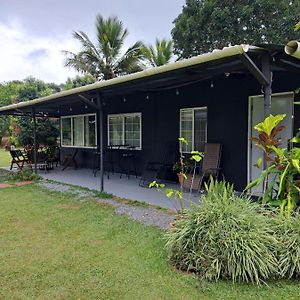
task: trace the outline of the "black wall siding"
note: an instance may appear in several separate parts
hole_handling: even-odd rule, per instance
[[[124,96],[127,102],[124,102],[122,97],[110,99],[104,99],[104,147],[107,145],[107,114],[142,112],[142,151],[135,150],[138,173],[141,174],[148,161],[156,161],[161,159],[163,148],[168,141],[177,141],[179,134],[179,113],[181,108],[198,107],[206,106],[208,110],[208,142],[215,143],[221,143],[223,147],[221,162],[222,171],[226,179],[235,184],[236,190],[243,190],[247,180],[247,156],[248,134],[248,100],[249,96],[261,94],[261,87],[254,78],[241,75],[232,75],[228,77],[222,76],[213,80],[213,89],[210,80],[179,88],[179,95],[176,95],[176,89],[148,93],[149,99],[146,99],[147,93],[138,93]],[[292,91],[300,86],[300,75],[291,76],[274,74],[273,87],[273,93]],[[82,167],[93,168],[93,149],[81,149],[78,154],[77,159]],[[300,128],[300,106],[295,108],[295,127]],[[72,153],[72,148],[62,148],[62,153]]]

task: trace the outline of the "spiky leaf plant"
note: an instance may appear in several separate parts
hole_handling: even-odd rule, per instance
[[[268,223],[270,218],[265,217],[261,210],[258,214],[259,206],[241,197],[235,195],[231,186],[223,182],[220,183],[212,181],[206,195],[202,198],[202,204],[186,211],[181,219],[176,222],[174,229],[167,234],[167,240],[166,247],[168,251],[169,257],[176,267],[182,270],[192,271],[198,274],[204,279],[212,280],[225,279],[230,279],[234,282],[250,282],[259,284],[260,282],[277,275],[277,263],[276,254],[277,240],[274,233],[273,227]]]

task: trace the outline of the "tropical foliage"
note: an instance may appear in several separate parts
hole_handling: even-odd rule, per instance
[[[31,100],[40,97],[46,96],[56,92],[60,91],[60,87],[58,85],[51,83],[45,83],[44,81],[36,79],[32,77],[29,77],[21,81],[12,81],[0,84],[0,106]],[[25,144],[30,140],[32,144],[32,129],[33,125],[31,120],[27,118],[7,117],[5,116],[0,118],[0,137],[6,135],[10,135],[11,141],[15,144]],[[38,120],[39,125],[41,125],[38,135],[41,137],[38,139],[44,141],[49,140],[56,139],[58,135],[57,127],[52,121]],[[55,134],[51,137],[49,136]]]
[[[248,0],[244,1],[226,0],[187,0],[185,5],[182,11],[174,21],[174,27],[172,31],[174,46],[174,53],[181,57],[190,57],[230,45],[234,45],[243,43],[254,44],[268,43],[273,44],[284,44],[288,41],[294,39],[299,39],[300,33],[293,30],[298,18],[300,9],[300,1],[272,0]]]
[[[252,203],[245,198],[240,198],[234,194],[232,185],[224,182],[218,182],[211,179],[210,184],[207,188],[207,194],[201,197],[201,205],[194,206],[192,209],[184,211],[183,217],[176,221],[174,229],[167,234],[167,247],[169,258],[177,268],[181,270],[194,272],[198,274],[204,279],[212,280],[229,279],[235,282],[243,281],[257,283],[272,277],[277,271],[276,247],[277,243],[273,226],[269,226],[268,219],[262,213],[258,214],[259,205]]]
[[[94,83],[96,82],[96,78],[92,76],[87,74],[88,75],[81,76],[77,76],[74,78],[68,78],[66,82],[63,86],[63,89],[66,90],[67,90],[83,86]]]
[[[81,45],[82,50],[77,53],[73,53],[69,51],[64,51],[67,57],[65,61],[65,65],[74,69],[79,72],[93,76],[98,80],[107,80],[122,75],[139,71],[143,69],[142,58],[143,58],[142,49],[145,46],[139,41],[136,42],[123,53],[122,52],[125,40],[128,35],[128,30],[124,28],[123,23],[116,17],[112,17],[105,19],[100,15],[97,15],[96,20],[96,43],[93,43],[86,33],[82,31],[74,31],[73,36]]]
[[[279,206],[282,214],[283,214],[285,210],[290,217],[295,208],[300,196],[300,148],[294,146],[290,151],[285,148],[280,148],[280,140],[277,136],[285,127],[278,124],[284,119],[285,115],[279,115],[275,116],[271,115],[254,127],[259,133],[258,138],[252,138],[256,143],[256,145],[262,149],[265,157],[265,167],[260,176],[246,187],[246,190],[263,184],[263,203],[275,206]],[[299,142],[299,140],[296,136],[291,142]]]
[[[143,49],[143,52],[146,60],[149,65],[153,67],[161,66],[171,62],[172,56],[173,56],[172,47],[172,42],[171,40],[161,39],[163,40],[156,39],[155,46],[149,45]]]

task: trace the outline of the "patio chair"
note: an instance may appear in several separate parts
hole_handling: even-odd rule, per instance
[[[73,152],[74,153],[69,155],[69,154],[64,156],[63,162],[62,164],[63,166],[62,171],[63,171],[68,167],[73,165],[75,170],[79,167],[78,166],[76,159],[76,156],[78,152],[78,149],[77,149]]]
[[[19,169],[22,169],[25,163],[27,164],[29,162],[27,157],[25,157],[21,150],[10,150],[10,154],[12,159],[10,167],[10,170],[12,170],[14,164],[16,164]]]
[[[155,180],[158,181],[169,180],[173,173],[172,168],[179,155],[178,148],[178,141],[171,141],[167,142],[163,148],[163,152],[162,152],[160,161],[153,161],[148,162],[146,167],[143,172],[139,182],[139,186],[144,187],[148,187],[151,182]]]
[[[210,176],[217,178],[221,169],[219,168],[221,155],[222,145],[217,143],[206,143],[204,150],[204,157],[202,161],[202,164],[197,171],[194,177],[194,180],[192,180],[193,175],[188,174],[186,179],[184,179],[183,184],[183,188],[185,191],[200,192],[204,179],[210,178]]]
[[[60,148],[57,146],[50,146],[52,147],[48,147],[46,151],[46,160],[49,168],[53,169],[55,163],[56,168],[60,162]]]

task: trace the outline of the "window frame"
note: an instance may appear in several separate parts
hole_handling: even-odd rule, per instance
[[[195,107],[181,108],[179,112],[179,137],[182,137],[182,117],[181,112],[184,111],[192,111],[192,151],[194,151],[195,139],[195,132],[194,128],[195,120],[195,110],[205,110],[208,117],[208,110],[207,106],[203,106],[201,107]],[[205,139],[205,143],[207,143],[207,117],[206,122]],[[182,152],[183,153],[190,153],[190,151],[182,151],[182,146],[180,143],[180,149]]]
[[[86,113],[88,114],[69,115],[60,117],[60,127],[61,143],[61,147],[70,148],[76,148],[93,149],[97,149],[97,118],[96,113]],[[85,125],[84,118],[89,116],[94,116],[95,118],[95,143],[96,145],[94,147],[90,146],[85,146]],[[73,119],[77,117],[83,117],[83,142],[83,146],[75,146],[74,143],[74,132]],[[62,124],[62,120],[69,118],[71,119],[71,145],[64,145],[63,142],[63,137],[62,132],[63,128]]]
[[[125,117],[132,117],[139,116],[139,123],[140,127],[139,134],[139,146],[131,149],[129,150],[134,150],[141,151],[142,149],[142,113],[140,112],[135,112],[133,113],[128,113],[108,114],[107,117],[107,145],[110,146],[110,117],[121,117],[122,119],[122,144],[125,145]],[[128,149],[127,147],[123,146],[119,147],[111,147],[114,149]]]

